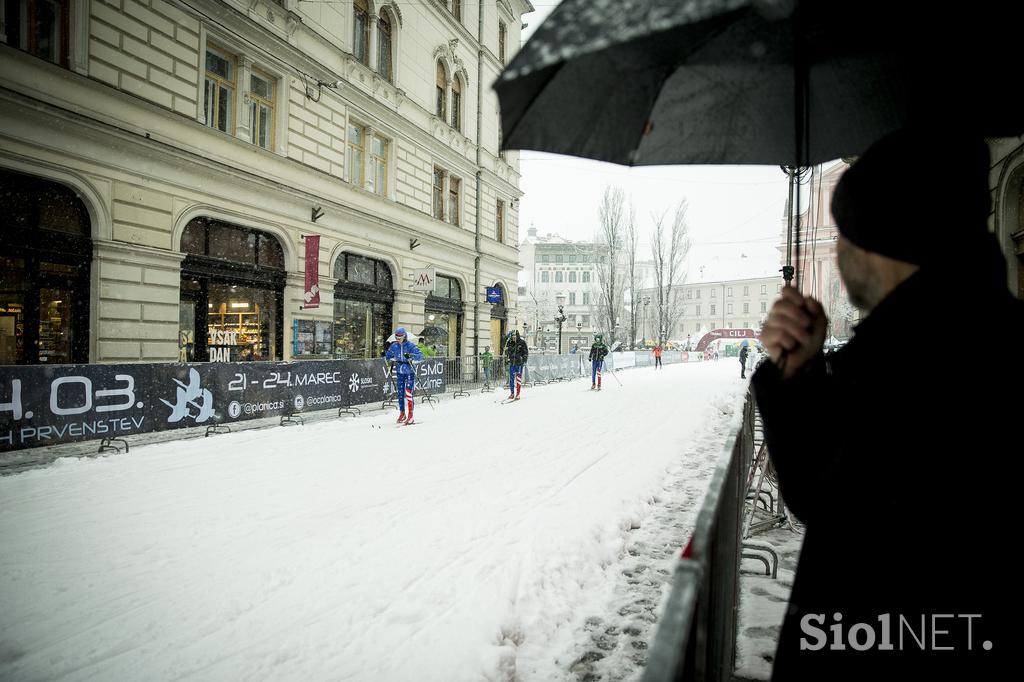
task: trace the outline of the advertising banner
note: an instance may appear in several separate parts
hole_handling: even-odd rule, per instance
[[[303,298],[304,300],[303,309],[319,308],[320,301],[319,274],[319,257],[320,235],[314,236],[304,236],[305,248],[305,282]]]
[[[0,366],[0,452],[68,442],[117,437],[188,427],[230,424],[239,421],[384,401],[394,392],[389,367],[381,360],[311,360],[292,362],[257,362],[229,363],[19,366]],[[417,394],[433,394],[445,391],[443,361],[430,359],[417,366]]]

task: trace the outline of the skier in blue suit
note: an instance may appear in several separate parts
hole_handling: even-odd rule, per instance
[[[422,353],[418,347],[408,340],[406,331],[403,327],[399,327],[394,334],[396,339],[385,354],[385,358],[391,362],[396,380],[397,397],[400,413],[397,422],[401,424],[413,424],[413,419],[415,372],[413,362],[417,362],[423,359]],[[406,403],[408,403],[408,416],[406,412]]]

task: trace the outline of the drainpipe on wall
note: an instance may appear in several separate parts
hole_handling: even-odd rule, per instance
[[[477,83],[476,132],[476,165],[477,169],[475,175],[476,184],[475,233],[475,248],[473,302],[474,326],[473,349],[474,368],[476,368],[476,360],[479,356],[479,298],[481,267],[481,215],[482,193],[482,120],[483,90],[483,64],[484,60],[483,45],[484,21],[484,0],[479,0],[478,7],[478,48]],[[474,380],[477,378],[474,371]]]

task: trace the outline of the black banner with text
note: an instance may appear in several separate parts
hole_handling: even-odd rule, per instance
[[[280,415],[294,414],[388,400],[394,396],[394,384],[390,368],[381,360],[312,360],[308,361],[227,363],[19,366],[0,366],[0,452],[67,442],[116,437],[187,427],[207,426]],[[445,391],[443,360],[428,359],[417,365],[416,394],[435,394]]]

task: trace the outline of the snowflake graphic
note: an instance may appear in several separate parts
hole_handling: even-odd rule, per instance
[[[349,383],[349,387],[352,392],[358,392],[359,388],[358,374],[353,373],[350,378]]]

